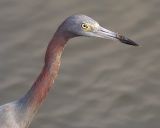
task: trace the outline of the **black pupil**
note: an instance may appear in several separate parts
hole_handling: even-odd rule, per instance
[[[86,28],[87,28],[87,25],[83,24],[83,27]]]

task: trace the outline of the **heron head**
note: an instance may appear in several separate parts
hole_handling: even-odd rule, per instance
[[[138,46],[138,44],[122,35],[119,34],[111,31],[99,25],[99,23],[91,18],[85,15],[74,15],[69,17],[60,25],[59,30],[59,31],[65,33],[65,34],[70,36],[70,38],[71,38],[79,36],[96,37],[104,38],[107,39],[118,40],[123,43],[131,45]]]

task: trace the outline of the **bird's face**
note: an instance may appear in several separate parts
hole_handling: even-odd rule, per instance
[[[61,28],[61,31],[68,33],[72,36],[70,37],[83,36],[94,37],[98,37],[107,39],[118,40],[123,43],[136,46],[139,44],[137,44],[133,41],[127,38],[126,37],[119,34],[111,31],[107,29],[100,26],[98,22],[87,16],[83,15],[73,15],[75,16],[71,16],[66,19],[63,23],[60,28]]]

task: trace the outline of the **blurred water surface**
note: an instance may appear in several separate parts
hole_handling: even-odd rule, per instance
[[[87,0],[83,1],[77,0],[68,0],[64,1],[46,0],[0,0],[0,105],[14,100],[20,97],[29,89],[41,70],[46,47],[57,27],[66,17],[73,14],[80,13],[88,15],[99,21],[101,25],[114,31],[123,33],[123,34],[140,43],[140,47],[133,47],[116,42],[107,40],[92,38],[76,38],[71,40],[65,49],[62,59],[62,63],[60,72],[54,88],[50,92],[46,100],[32,124],[30,128],[115,128],[160,128],[160,8],[160,0],[123,0],[119,1],[115,0]]]

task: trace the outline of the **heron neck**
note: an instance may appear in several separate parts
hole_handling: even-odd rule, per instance
[[[55,35],[50,42],[47,49],[45,57],[45,63],[43,68],[40,74],[37,79],[34,83],[31,88],[27,93],[20,101],[23,105],[22,109],[23,108],[33,115],[37,110],[41,104],[44,100],[47,95],[48,91],[49,91],[53,84],[55,79],[56,79],[59,69],[60,65],[60,61],[63,50],[66,43],[68,39],[67,39],[62,36],[56,35],[55,33]]]

